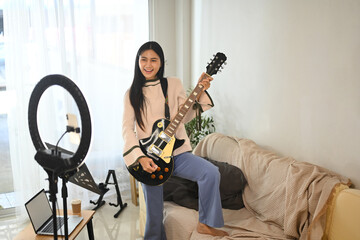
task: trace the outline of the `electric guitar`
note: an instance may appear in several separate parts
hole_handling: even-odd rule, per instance
[[[203,86],[198,83],[194,90],[190,94],[172,121],[165,119],[159,119],[153,124],[152,133],[150,137],[143,139],[139,141],[141,149],[146,156],[153,159],[154,162],[158,167],[155,172],[151,173],[144,171],[140,163],[135,166],[130,166],[128,169],[132,176],[139,181],[148,185],[159,185],[164,183],[172,174],[174,165],[172,154],[173,150],[181,146],[186,140],[180,140],[175,138],[175,133],[180,123],[194,103],[199,94],[201,93]],[[211,76],[217,73],[225,62],[227,58],[223,53],[218,52],[211,61],[206,68],[206,74]]]

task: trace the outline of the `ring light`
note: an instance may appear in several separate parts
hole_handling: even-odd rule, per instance
[[[68,78],[62,75],[48,75],[41,79],[35,87],[30,98],[28,112],[28,121],[31,138],[34,146],[37,152],[34,159],[46,170],[50,170],[58,175],[69,172],[81,166],[89,149],[91,138],[91,121],[88,107],[84,97],[80,90],[75,83]],[[68,91],[76,102],[81,117],[82,133],[80,143],[76,152],[72,155],[60,152],[54,151],[54,149],[47,149],[43,143],[38,130],[37,119],[37,113],[39,101],[46,89],[54,85],[59,85]]]

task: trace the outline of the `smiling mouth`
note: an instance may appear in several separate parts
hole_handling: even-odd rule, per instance
[[[147,73],[149,73],[153,72],[153,69],[149,70],[145,69],[143,70]]]

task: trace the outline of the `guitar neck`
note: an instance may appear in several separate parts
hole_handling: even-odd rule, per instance
[[[168,136],[172,137],[175,133],[178,127],[185,116],[188,112],[189,110],[195,102],[197,97],[198,97],[201,92],[203,87],[201,84],[197,84],[197,85],[193,91],[191,92],[189,96],[184,103],[178,112],[175,117],[170,123],[164,131]]]

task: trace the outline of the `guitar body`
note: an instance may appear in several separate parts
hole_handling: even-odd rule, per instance
[[[178,140],[173,136],[171,137],[164,133],[165,128],[170,124],[170,121],[166,119],[158,119],[153,125],[152,134],[150,137],[140,140],[140,147],[144,154],[150,158],[152,158],[154,162],[159,168],[153,173],[149,173],[143,170],[141,164],[134,167],[130,167],[129,171],[132,176],[139,181],[148,185],[153,185],[153,186],[162,184],[171,176],[174,167],[173,156],[172,157],[173,150],[179,147],[183,144],[185,140]]]

